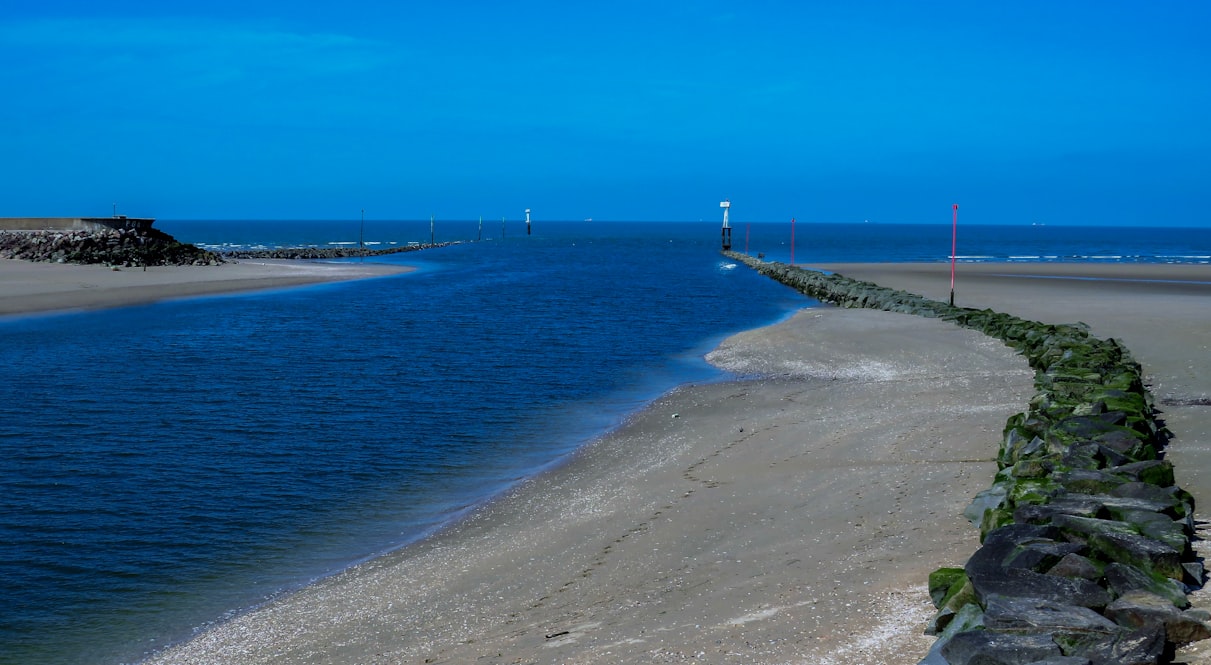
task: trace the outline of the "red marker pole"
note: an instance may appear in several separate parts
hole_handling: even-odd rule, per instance
[[[957,243],[957,216],[958,204],[953,204],[952,231],[952,249],[951,256],[952,260],[950,286],[950,306],[954,306],[955,274],[955,266]]]
[[[792,218],[791,225],[791,236],[790,259],[790,265],[794,267],[795,261],[794,257],[795,241],[795,236],[794,232],[795,228],[795,218]]]

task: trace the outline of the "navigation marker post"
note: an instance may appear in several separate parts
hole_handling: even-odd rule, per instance
[[[954,307],[955,277],[955,266],[957,242],[957,216],[958,204],[953,204],[952,229],[951,275],[950,280],[950,295],[949,302],[950,306]]]
[[[723,211],[723,220],[721,233],[722,247],[722,251],[730,251],[731,247],[731,230],[728,219],[728,214],[730,207],[730,200],[725,200],[719,204]]]
[[[795,219],[796,218],[792,217],[791,224],[791,234],[790,257],[790,265],[793,266],[795,265],[794,251],[795,251]]]
[[[526,219],[525,221],[526,225],[527,235],[531,235],[531,221],[530,217],[531,211],[530,209],[525,209]]]

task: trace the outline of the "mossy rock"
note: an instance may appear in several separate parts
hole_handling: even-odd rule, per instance
[[[1055,474],[1055,483],[1071,493],[1096,495],[1101,494],[1110,494],[1113,490],[1128,481],[1118,476],[1094,469],[1074,469]]]
[[[1088,540],[1089,547],[1111,561],[1133,566],[1150,575],[1158,575],[1179,581],[1185,578],[1181,552],[1158,540],[1137,534],[1110,531],[1091,534]]]
[[[1138,510],[1108,506],[1108,512],[1112,518],[1129,524],[1142,535],[1164,543],[1179,552],[1183,560],[1189,558],[1192,554],[1190,538],[1193,534],[1188,532],[1184,523],[1180,521],[1176,521],[1161,513],[1144,510]]]
[[[985,510],[980,524],[981,542],[984,540],[987,534],[1001,527],[1014,523],[1013,510],[1011,506],[1007,506],[998,508]]]
[[[1036,459],[1023,459],[1014,464],[1012,468],[1012,475],[1018,479],[1039,479],[1047,477],[1054,471],[1055,465],[1053,461],[1046,459],[1034,458]],[[1015,498],[1013,502],[1017,503],[1021,501]]]
[[[967,582],[966,573],[962,567],[944,567],[931,572],[928,579],[929,593],[935,608],[941,609],[947,600],[955,594],[961,585]]]
[[[1164,512],[1172,517],[1186,519],[1192,516],[1194,508],[1194,499],[1188,492],[1176,486],[1163,487],[1138,481],[1128,481],[1109,492],[1110,496],[1143,499],[1167,504],[1169,508]]]
[[[1007,481],[999,481],[989,488],[978,493],[964,511],[964,515],[973,525],[978,526],[983,523],[987,511],[1004,507],[1007,503],[1008,494],[1012,483],[1012,478]]]
[[[1058,484],[1048,477],[1034,476],[1020,479],[1013,485],[1008,494],[1009,505],[1014,506],[1028,503],[1035,504],[1047,503],[1055,493],[1058,488]]]

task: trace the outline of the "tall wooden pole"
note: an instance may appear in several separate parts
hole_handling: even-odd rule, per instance
[[[953,204],[952,227],[951,277],[950,280],[950,297],[949,302],[950,306],[954,306],[955,278],[955,267],[957,244],[957,216],[958,204]]]

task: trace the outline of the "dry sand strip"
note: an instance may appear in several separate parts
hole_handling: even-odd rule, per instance
[[[107,266],[39,263],[10,259],[0,260],[0,315],[94,309],[144,304],[171,299],[293,287],[311,284],[394,275],[412,269],[404,266],[370,263],[328,263],[308,261],[279,261],[263,260],[232,262],[214,266],[161,266],[113,270]]]
[[[883,312],[823,308],[806,310],[784,324],[735,336],[710,355],[712,361],[741,373],[761,373],[766,378],[684,387],[664,397],[561,467],[527,483],[437,537],[347,571],[215,628],[159,656],[152,663],[702,663],[915,663],[933,643],[921,632],[932,611],[924,585],[930,571],[940,565],[961,565],[977,546],[977,532],[960,515],[972,496],[991,482],[995,449],[1006,417],[1023,409],[1032,392],[1032,376],[1023,359],[993,339],[943,322]]]
[[[1211,506],[1211,291],[1211,265],[1103,264],[1059,263],[1021,264],[958,264],[955,279],[955,305],[989,309],[1044,323],[1087,323],[1095,336],[1121,340],[1143,367],[1145,378],[1158,401],[1163,419],[1176,436],[1168,454],[1177,467],[1179,485],[1193,493],[1200,506]],[[848,277],[947,301],[950,289],[950,264],[832,264],[816,266]]]

